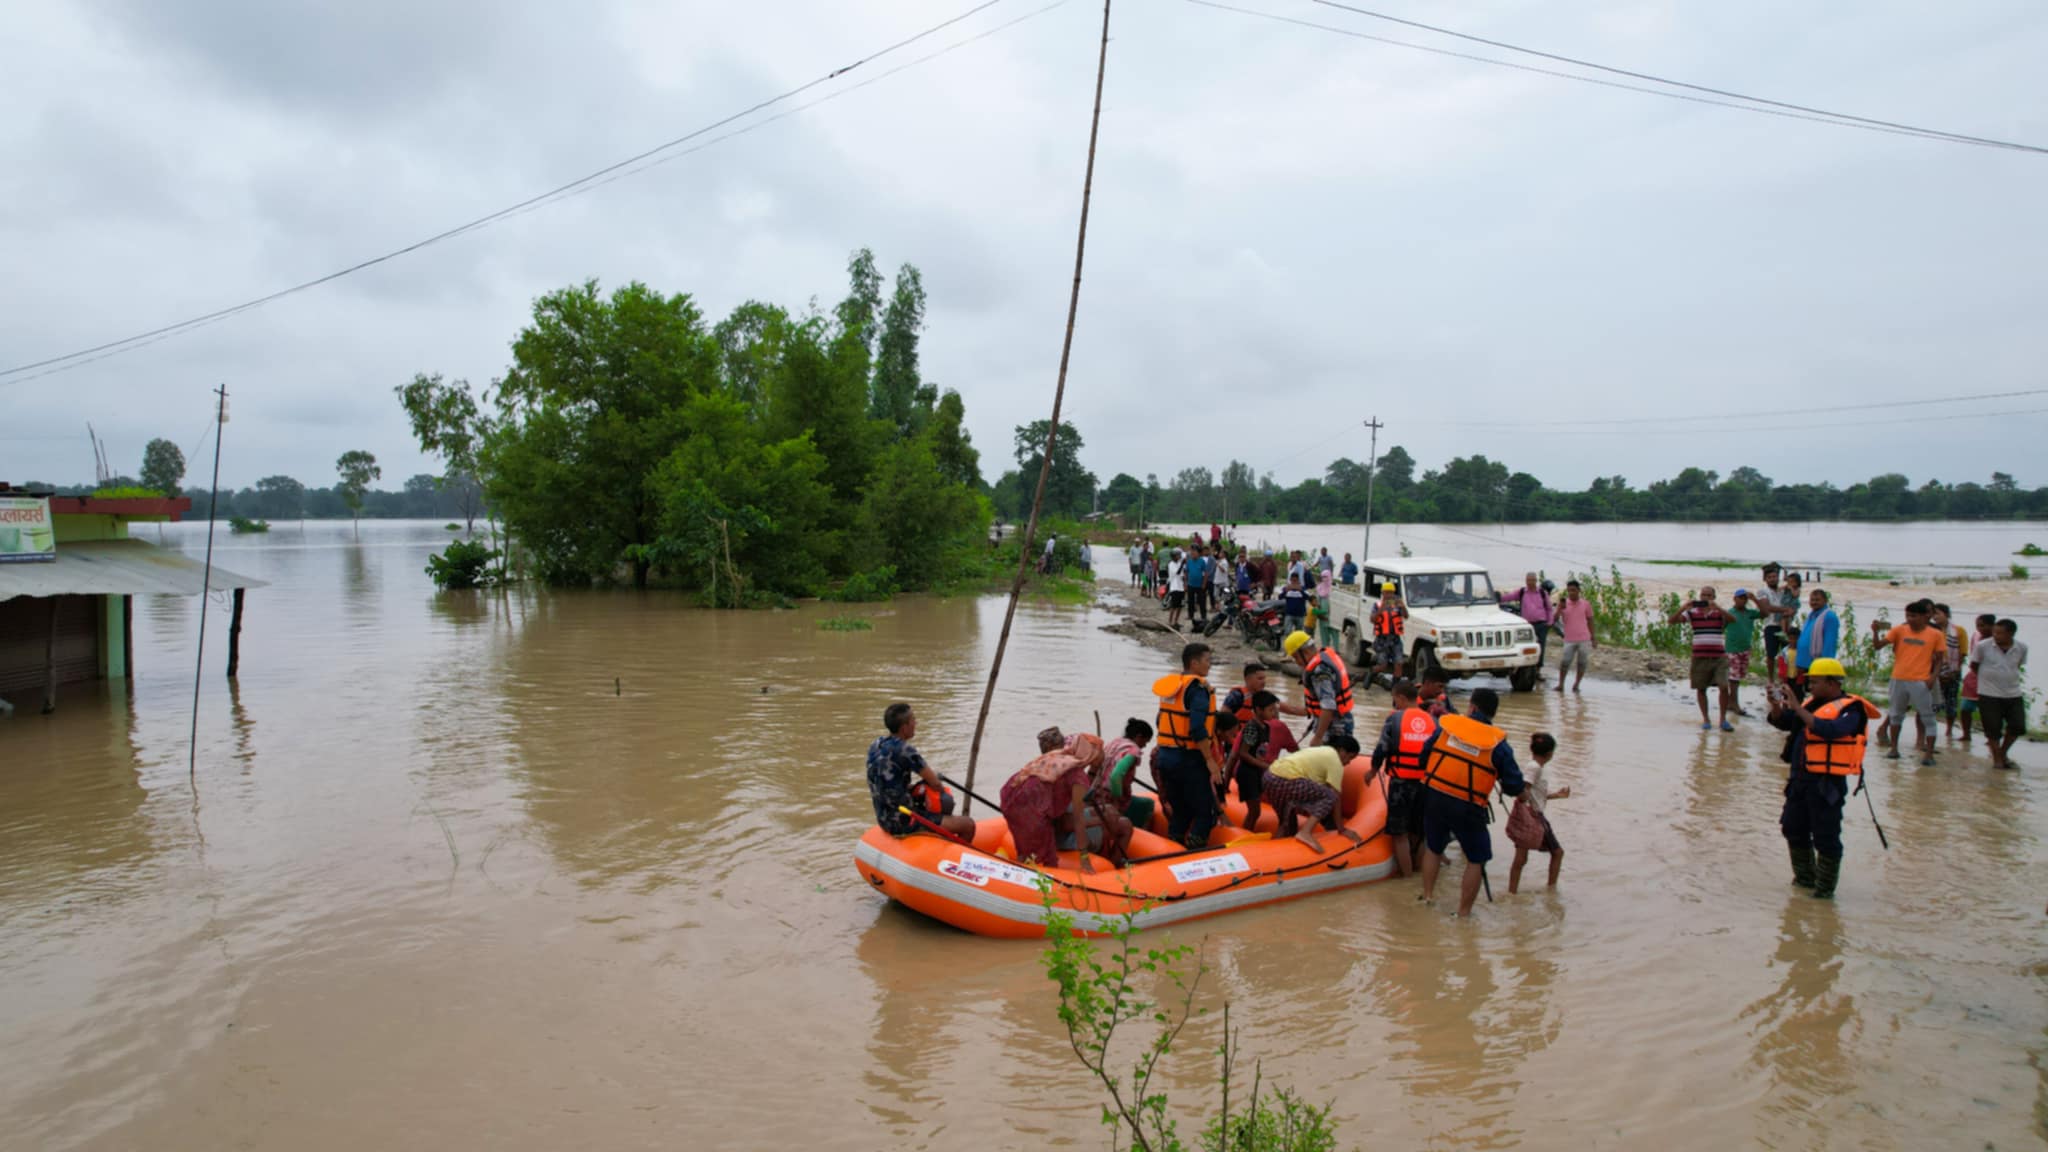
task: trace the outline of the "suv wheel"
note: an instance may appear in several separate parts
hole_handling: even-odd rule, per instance
[[[1416,644],[1413,650],[1412,657],[1413,670],[1418,681],[1428,678],[1432,672],[1441,670],[1441,665],[1437,662],[1434,644]]]
[[[1517,692],[1528,692],[1533,690],[1537,685],[1541,672],[1540,666],[1533,665],[1514,669],[1510,675],[1510,683],[1513,690]]]

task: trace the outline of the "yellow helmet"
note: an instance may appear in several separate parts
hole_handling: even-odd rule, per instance
[[[1396,591],[1397,589],[1395,584],[1391,582],[1383,582],[1380,589],[1384,592],[1389,592]]]
[[[1817,677],[1841,679],[1846,677],[1846,670],[1839,660],[1831,658],[1821,658],[1815,660],[1808,669],[1808,677]]]
[[[1290,657],[1294,656],[1300,649],[1311,642],[1310,636],[1304,631],[1297,630],[1287,635],[1283,641],[1282,647],[1285,654]]]

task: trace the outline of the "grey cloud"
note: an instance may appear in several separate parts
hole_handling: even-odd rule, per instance
[[[1754,463],[1779,479],[1859,480],[1912,454],[1929,430],[1900,425],[1817,443],[1762,427],[1753,437],[1686,437],[1652,425],[1607,438],[1504,428],[1497,421],[1801,405],[2039,386],[2048,233],[2037,216],[2048,169],[2037,159],[1852,132],[1606,92],[1170,3],[1121,5],[1115,23],[1087,274],[1067,405],[1101,477],[1244,459],[1288,482],[1365,448],[1346,428],[1376,412],[1425,467],[1477,450],[1560,484]],[[689,9],[616,5],[148,3],[100,0],[87,8],[17,5],[0,12],[0,103],[24,113],[0,128],[1,362],[17,363],[211,308],[323,272],[490,210],[746,105],[965,7],[941,3]],[[1099,9],[1075,3],[996,37],[708,150],[185,337],[30,384],[0,382],[13,427],[70,441],[0,441],[0,477],[82,477],[80,417],[91,415],[124,461],[154,434],[186,441],[204,420],[207,389],[225,379],[238,394],[225,475],[237,484],[280,470],[322,483],[340,450],[367,446],[400,478],[422,469],[389,392],[416,370],[490,380],[536,295],[590,277],[692,293],[712,317],[748,298],[831,304],[851,248],[922,267],[932,298],[924,370],[964,395],[991,472],[1007,457],[1011,426],[1045,415],[1059,356]],[[1956,10],[1934,25],[1903,2],[1836,10],[1650,8],[1616,1],[1589,7],[1540,3],[1458,17],[1475,31],[1800,99],[2030,139],[2048,138],[2037,81],[2048,15],[2022,0]],[[2038,416],[2008,448],[1995,440],[1942,478],[2001,468],[2036,484]],[[1005,3],[974,27],[1029,10]],[[1929,425],[1952,443],[1971,425]]]

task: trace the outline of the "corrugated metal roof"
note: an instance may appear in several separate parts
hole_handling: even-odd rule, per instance
[[[55,562],[0,563],[0,599],[76,594],[105,594],[128,595],[157,594],[194,595],[201,593],[204,565],[184,555],[137,539],[59,543]],[[210,585],[216,589],[266,587],[267,582],[234,573],[214,565]]]

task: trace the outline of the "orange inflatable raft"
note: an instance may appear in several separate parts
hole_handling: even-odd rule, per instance
[[[1360,845],[1328,829],[1318,829],[1321,854],[1292,837],[1275,839],[1276,813],[1264,804],[1256,833],[1240,828],[1246,810],[1233,791],[1225,806],[1232,826],[1219,826],[1206,849],[1189,853],[1162,835],[1163,823],[1133,832],[1129,867],[1113,870],[1100,855],[1090,854],[1094,873],[1081,873],[1075,853],[1063,852],[1059,868],[1041,868],[1017,863],[1009,831],[1000,817],[980,821],[971,847],[941,835],[923,833],[897,838],[872,825],[855,848],[855,866],[865,880],[888,897],[937,920],[980,935],[1013,938],[1042,938],[1046,909],[1040,889],[1043,878],[1051,881],[1053,906],[1072,915],[1077,932],[1101,935],[1123,914],[1136,908],[1138,927],[1158,927],[1360,885],[1389,876],[1393,868],[1390,841],[1384,836],[1385,798],[1382,787],[1362,782],[1370,758],[1358,757],[1346,768],[1342,807],[1343,824],[1364,839]]]

